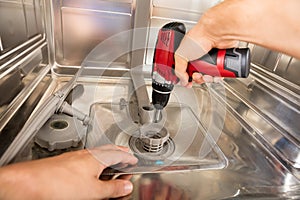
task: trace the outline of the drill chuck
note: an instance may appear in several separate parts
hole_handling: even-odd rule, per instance
[[[152,94],[152,102],[155,108],[158,109],[163,109],[167,104],[169,100],[170,94],[173,88],[173,84],[169,84],[168,87],[164,85],[158,84],[154,81],[152,84],[152,89],[153,87]]]

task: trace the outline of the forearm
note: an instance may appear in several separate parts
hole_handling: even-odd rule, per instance
[[[12,180],[11,182],[8,178],[9,174],[3,167],[1,170],[0,168],[0,199],[8,199],[8,193],[10,193],[10,189],[8,188],[12,187]]]
[[[27,178],[25,176],[21,177],[20,175],[20,171],[16,170],[9,166],[10,167],[4,167],[0,169],[0,199],[18,199],[28,197],[27,193],[30,189],[32,186],[29,182],[25,182]]]
[[[278,51],[300,58],[300,14],[299,10],[300,6],[300,1],[298,0],[245,0],[252,3],[252,7],[255,7],[254,2],[256,3],[256,8],[243,11],[246,13],[249,13],[245,20],[241,20],[240,25],[244,26],[244,30],[240,31],[244,34],[241,34],[239,40],[244,41],[250,42],[256,44]],[[250,19],[249,20],[250,16],[256,16],[254,20]],[[247,17],[249,22],[252,22],[247,24]]]
[[[188,34],[193,38],[199,42],[204,50],[208,50],[213,47],[223,48],[222,47],[228,48],[228,46],[232,45],[232,41],[244,41],[256,44],[278,51],[300,58],[300,13],[298,10],[300,7],[300,0],[225,0],[225,1],[216,6],[205,13],[198,23]]]

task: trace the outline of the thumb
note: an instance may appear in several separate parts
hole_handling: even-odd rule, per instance
[[[115,180],[103,181],[102,182],[99,193],[101,194],[101,197],[99,198],[115,198],[124,196],[128,195],[132,192],[133,188],[133,184],[130,181],[126,180],[116,179]]]

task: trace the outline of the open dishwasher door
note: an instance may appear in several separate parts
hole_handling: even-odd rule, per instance
[[[268,199],[300,198],[299,154],[300,84],[298,77],[300,65],[297,59],[250,44],[243,44],[251,48],[252,60],[250,76],[246,79],[226,79],[220,84],[210,84],[196,85],[190,90],[176,85],[161,122],[168,132],[154,131],[168,137],[165,144],[156,151],[148,142],[158,138],[153,134],[153,126],[150,131],[146,128],[141,131],[150,134],[150,138],[139,138],[140,128],[151,120],[151,78],[150,74],[157,32],[161,26],[171,21],[181,20],[189,30],[201,16],[202,12],[219,1],[200,1],[176,2],[168,0],[160,1],[153,0],[139,1],[122,0],[102,1],[91,0],[87,3],[82,1],[50,1],[0,1],[1,24],[0,59],[0,90],[2,95],[0,103],[0,157],[6,161],[1,164],[12,163],[58,155],[64,152],[94,147],[108,143],[128,146],[139,159],[139,164],[134,168],[110,168],[105,171],[106,175],[133,174],[134,191],[127,199],[171,199],[175,196],[184,199]],[[17,142],[24,124],[29,128],[35,121],[31,118],[43,119],[28,141]],[[49,97],[59,95],[58,105],[52,100],[48,102],[56,108],[50,112],[38,114]],[[64,101],[79,113],[71,117],[68,109],[60,110]],[[14,142],[18,150],[13,153],[7,151]],[[15,35],[10,34],[10,19],[14,19],[13,28]],[[83,69],[76,80],[72,79],[82,65]]]

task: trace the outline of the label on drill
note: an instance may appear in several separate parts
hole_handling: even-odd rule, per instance
[[[158,36],[157,42],[154,55],[153,65],[152,76],[153,80],[159,84],[166,85],[171,84],[175,84],[179,81],[177,77],[174,72],[175,63],[174,56],[174,45],[175,35],[174,30],[160,30]]]

